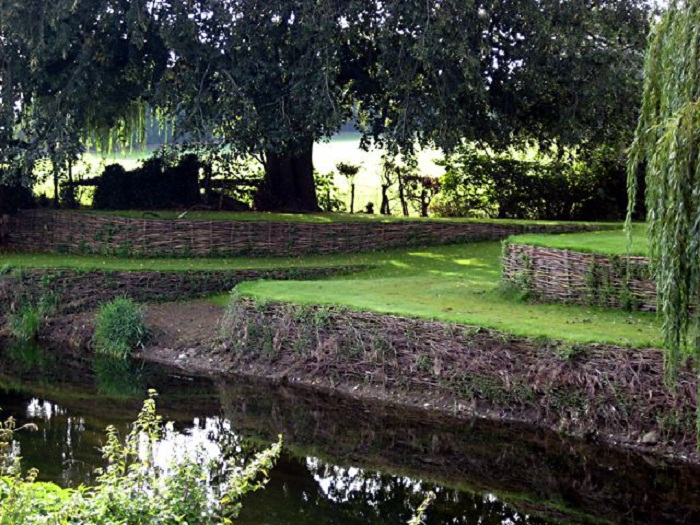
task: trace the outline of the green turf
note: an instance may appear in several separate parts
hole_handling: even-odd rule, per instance
[[[221,258],[197,258],[193,259],[181,258],[170,259],[160,258],[151,259],[137,258],[117,258],[94,255],[0,253],[0,269],[4,266],[22,268],[51,268],[89,270],[165,271],[208,270],[272,269],[345,266],[364,263],[353,261],[363,261],[369,259],[359,256],[326,257],[317,255],[300,258],[286,257],[255,258],[251,257]]]
[[[627,237],[621,226],[615,229],[572,234],[558,234],[554,235],[532,234],[517,235],[509,238],[509,242],[516,244],[521,244],[563,249],[582,252],[591,252],[612,255],[626,255],[628,251]],[[648,252],[647,230],[645,224],[634,224],[633,229],[632,243],[630,251],[631,255],[647,256]]]
[[[93,256],[0,254],[0,267],[7,264],[18,267],[48,267],[120,270],[200,270],[256,268],[261,269],[320,266],[366,265],[371,268],[351,275],[313,281],[263,281],[242,283],[237,289],[245,295],[263,299],[312,304],[339,304],[355,309],[457,322],[502,330],[513,334],[585,342],[602,342],[636,346],[661,346],[661,323],[654,314],[632,313],[588,307],[533,304],[520,302],[499,292],[501,245],[497,242],[481,243],[336,256],[308,256],[295,258],[165,259],[118,259]],[[223,306],[228,301],[228,296],[220,296],[214,300]]]
[[[192,211],[184,212],[180,211],[160,210],[149,211],[135,210],[103,211],[80,210],[71,213],[92,213],[109,216],[132,218],[174,220],[245,221],[314,223],[323,224],[357,222],[364,222],[368,221],[383,223],[410,222],[484,223],[490,224],[547,225],[592,225],[602,228],[612,228],[620,226],[614,223],[604,223],[503,219],[473,218],[435,218],[403,217],[376,215],[339,213],[294,214],[286,213],[248,212]]]
[[[660,322],[654,314],[633,313],[589,307],[533,304],[518,301],[501,293],[499,288],[501,244],[494,242],[465,245],[394,251],[370,256],[365,261],[376,264],[373,269],[356,274],[319,281],[263,281],[242,283],[238,288],[241,294],[265,300],[275,300],[311,304],[329,304],[344,305],[354,309],[450,321],[498,329],[512,334],[584,342],[605,342],[640,347],[661,345]],[[218,297],[219,304],[226,304],[227,297]]]

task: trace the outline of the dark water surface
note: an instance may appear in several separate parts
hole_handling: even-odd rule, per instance
[[[284,435],[285,452],[272,473],[270,485],[246,499],[240,524],[405,524],[430,489],[438,495],[430,509],[427,524],[673,523],[700,523],[700,469],[582,442],[562,440],[553,434],[521,426],[476,421],[466,422],[443,416],[316,393],[309,390],[233,378],[221,379],[186,377],[181,372],[150,366],[92,362],[67,358],[62,364],[38,350],[18,362],[6,348],[0,361],[0,405],[3,418],[13,414],[21,423],[36,422],[40,431],[19,433],[16,440],[26,465],[40,468],[41,478],[69,486],[92,482],[94,468],[102,464],[99,448],[104,441],[104,428],[111,423],[124,432],[137,414],[148,388],[157,388],[159,412],[176,426],[178,434],[162,447],[163,456],[200,446],[213,458],[232,445],[247,455]]]

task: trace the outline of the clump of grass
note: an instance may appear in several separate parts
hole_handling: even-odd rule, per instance
[[[11,335],[16,340],[21,343],[35,342],[38,338],[39,330],[48,317],[55,309],[56,303],[56,299],[54,295],[46,292],[37,302],[25,298],[20,301],[18,306],[15,311],[11,312],[7,315],[7,325]]]
[[[129,357],[133,349],[144,342],[147,335],[147,328],[145,323],[143,307],[127,297],[119,297],[105,303],[101,306],[96,318],[93,342],[95,350],[99,354],[115,358],[124,359]]]
[[[36,305],[29,302],[23,302],[15,312],[8,314],[8,327],[12,337],[21,342],[25,343],[37,340],[39,329],[42,323],[44,315],[41,305]]]

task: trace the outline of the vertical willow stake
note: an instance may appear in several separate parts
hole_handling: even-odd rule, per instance
[[[642,110],[629,158],[628,181],[629,203],[627,221],[628,235],[637,189],[637,176],[641,165],[646,167],[646,200],[648,215],[650,255],[657,285],[660,309],[662,313],[665,348],[665,381],[670,388],[675,387],[678,377],[678,368],[686,357],[690,356],[696,372],[700,372],[700,336],[698,332],[698,309],[700,264],[700,0],[671,0],[663,17],[651,30],[644,70],[645,75]],[[697,410],[698,432],[700,436],[700,409]]]

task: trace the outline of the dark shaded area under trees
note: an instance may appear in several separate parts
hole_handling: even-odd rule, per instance
[[[472,140],[496,150],[533,143],[583,151],[604,145],[619,154],[634,128],[649,7],[641,0],[574,1],[524,0],[470,4],[460,1],[426,2],[418,0],[378,3],[371,0],[271,0],[267,2],[238,2],[234,0],[150,3],[143,0],[59,0],[4,5],[0,29],[0,80],[3,99],[8,101],[0,112],[0,163],[10,162],[23,170],[25,187],[31,185],[35,162],[48,157],[54,164],[54,178],[66,177],[72,164],[91,142],[106,147],[143,140],[149,111],[171,124],[175,135],[196,142],[211,142],[240,156],[257,158],[265,168],[265,176],[255,200],[258,210],[318,211],[312,160],[313,144],[334,134],[351,119],[357,123],[365,144],[386,147],[390,153],[411,156],[416,145],[451,149]],[[20,128],[29,145],[21,151],[10,144]]]

